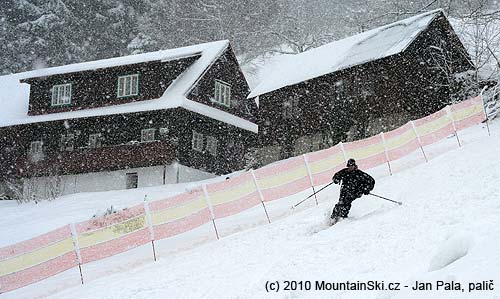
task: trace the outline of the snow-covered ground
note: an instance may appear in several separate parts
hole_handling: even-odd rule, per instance
[[[0,247],[19,242],[53,230],[68,224],[88,220],[95,215],[101,216],[109,209],[117,211],[142,203],[145,199],[152,201],[167,198],[199,186],[203,183],[209,183],[224,180],[226,176],[203,181],[126,190],[121,190],[101,192],[90,192],[66,195],[51,201],[45,201],[19,204],[15,201],[0,201],[0,228]]]
[[[373,192],[405,203],[399,206],[372,196],[365,196],[354,203],[349,218],[332,227],[325,226],[325,220],[338,196],[338,188],[333,186],[320,193],[318,206],[314,206],[313,200],[308,202],[309,208],[260,226],[188,249],[166,254],[161,251],[157,263],[144,256],[152,250],[148,246],[111,258],[127,266],[99,275],[87,275],[85,285],[79,285],[78,270],[69,270],[55,277],[16,291],[0,295],[1,298],[31,298],[35,297],[64,298],[312,298],[500,298],[500,159],[498,155],[500,144],[500,121],[491,125],[492,136],[488,137],[484,125],[460,133],[464,146],[433,158],[427,163],[418,165],[390,176],[379,177]],[[118,208],[141,202],[146,191],[154,199],[184,190],[185,186],[179,186],[177,190],[163,188],[74,195],[56,201],[18,206],[9,202],[0,203],[1,244],[9,244],[72,221],[84,220],[112,204]],[[317,290],[323,280],[328,287],[337,282],[362,282],[377,281],[386,288],[399,286],[401,291],[377,290],[354,291],[350,290]],[[435,290],[439,281],[459,283],[463,290]],[[82,266],[85,273],[90,273],[97,268],[112,265],[105,260]],[[417,281],[431,283],[432,290],[410,290]],[[482,283],[483,288],[493,285],[494,290],[469,291],[470,283]],[[307,192],[286,200],[297,203]],[[266,292],[266,286],[275,287],[279,283],[279,291]],[[297,290],[284,290],[288,281],[297,281],[289,285]]]

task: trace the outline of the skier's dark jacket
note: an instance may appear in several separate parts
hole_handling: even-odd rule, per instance
[[[369,194],[369,192],[373,190],[375,184],[375,180],[371,176],[364,172],[356,168],[357,169],[350,171],[346,167],[335,174],[332,179],[335,184],[342,182],[341,191],[341,197],[351,197],[353,200],[360,197],[364,194]]]

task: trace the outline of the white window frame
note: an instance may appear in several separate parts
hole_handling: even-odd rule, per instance
[[[90,134],[89,136],[88,147],[91,148],[98,148],[102,146],[101,141],[102,140],[101,137],[102,137],[101,133],[98,133],[94,134]]]
[[[73,134],[63,134],[61,135],[60,144],[60,150],[63,151],[73,151],[74,149],[75,135]]]
[[[43,142],[41,141],[34,141],[30,143],[30,149],[29,151],[30,155],[41,155],[43,152]]]
[[[197,96],[199,95],[199,85],[195,85],[192,89],[191,94]]]
[[[322,143],[321,136],[318,136],[314,135],[310,138],[312,138],[311,145],[311,151],[317,151],[321,149],[322,147]]]
[[[291,119],[293,116],[292,112],[293,108],[291,103],[288,101],[287,101],[283,103],[283,118],[286,119]]]
[[[138,188],[139,182],[138,174],[137,172],[134,172],[130,173],[126,173],[126,189],[133,189]]]
[[[71,104],[72,94],[72,85],[71,83],[68,83],[64,84],[54,85],[52,88],[52,94],[51,105],[54,106],[58,106]]]
[[[345,87],[343,81],[344,80],[340,80],[335,83],[335,91],[337,100],[341,100],[345,99]]]
[[[162,135],[167,135],[169,132],[170,131],[169,128],[165,127],[161,127],[159,130],[159,134]]]
[[[203,134],[197,132],[193,130],[192,143],[192,149],[196,151],[203,152],[204,138]]]
[[[229,83],[219,80],[215,80],[215,87],[214,102],[229,107],[231,106],[231,86]]]
[[[120,98],[134,96],[139,94],[139,74],[134,74],[130,75],[118,76],[117,93],[117,97]]]
[[[156,129],[152,128],[148,128],[150,129],[142,129],[141,132],[141,142],[143,143],[150,142],[154,142],[155,140],[155,133]]]
[[[206,139],[206,149],[211,155],[216,156],[217,156],[217,153],[218,141],[215,137],[209,136],[207,136]]]
[[[283,118],[286,119],[292,119],[301,115],[301,110],[299,107],[299,100],[297,99],[293,99],[291,100],[285,101],[283,104]]]

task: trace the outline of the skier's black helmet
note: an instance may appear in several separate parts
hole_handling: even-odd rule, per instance
[[[347,167],[353,166],[357,166],[356,163],[356,161],[354,159],[350,158],[347,162]]]

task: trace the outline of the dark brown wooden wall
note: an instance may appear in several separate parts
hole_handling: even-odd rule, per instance
[[[184,165],[218,174],[227,173],[244,168],[244,155],[247,148],[256,143],[257,135],[253,133],[181,108],[162,110],[37,123],[0,128],[0,173],[26,177],[59,174],[71,174],[160,165],[177,161]],[[151,62],[83,72],[51,76],[46,78],[32,78],[25,81],[31,85],[29,114],[33,115],[92,108],[159,98],[173,80],[200,56],[194,56],[174,61],[162,62]],[[198,96],[189,95],[190,99],[213,107],[252,121],[256,119],[257,109],[255,101],[246,99],[249,89],[232,49],[229,47],[202,76],[198,83]],[[117,84],[119,76],[139,73],[139,96],[117,99]],[[216,158],[207,152],[194,151],[191,145],[193,130],[206,136],[216,137],[218,141],[218,149]],[[72,105],[51,107],[51,89],[53,85],[66,83],[72,82]],[[214,95],[216,78],[231,84],[232,98],[231,109],[209,101]],[[31,141],[43,141],[44,159],[38,162],[30,161],[28,153]],[[75,134],[74,151],[60,151],[61,134]],[[156,128],[156,141],[151,143],[140,143],[142,129]],[[102,148],[88,148],[89,134],[102,134]],[[160,137],[159,128],[169,128],[169,134]]]
[[[445,41],[445,51],[451,51],[458,57],[455,71],[459,72],[474,68],[467,59],[466,52],[444,16],[439,16],[431,23],[428,29],[421,33],[404,52],[388,57],[339,71],[276,90],[260,96],[259,127],[259,145],[278,145],[284,148],[281,159],[292,155],[293,145],[297,137],[319,133],[328,133],[334,136],[333,145],[344,140],[345,134],[353,124],[362,128],[368,124],[370,120],[386,117],[390,115],[404,115],[399,122],[393,122],[384,130],[390,130],[411,120],[437,111],[450,102],[450,89],[442,84],[445,79],[442,75],[431,69],[432,62],[428,49],[430,45],[442,45],[441,41]],[[293,99],[299,99],[300,116],[292,119],[283,119],[283,102]],[[343,97],[338,95],[340,81],[345,92]],[[356,138],[368,137],[362,132]]]
[[[28,114],[33,115],[53,113],[100,107],[159,98],[174,79],[196,60],[200,56],[194,56],[182,59],[164,62],[156,61],[101,69],[57,75],[46,77],[28,79],[25,81],[31,85],[30,90],[30,101]],[[139,94],[135,96],[117,98],[118,80],[119,76],[127,75],[139,73]],[[72,83],[72,96],[71,105],[51,106],[51,99],[52,95],[51,90],[54,85]]]
[[[49,122],[0,128],[0,138],[8,145],[1,148],[0,171],[4,174],[23,176],[34,176],[53,174],[72,174],[169,164],[173,161],[177,161],[184,165],[218,174],[227,173],[244,168],[244,153],[248,146],[255,143],[256,134],[180,108],[154,111]],[[216,137],[218,141],[218,149],[216,158],[207,152],[198,152],[191,149],[192,130],[205,135]],[[29,162],[28,155],[30,142],[42,140],[45,157],[41,162]],[[61,134],[75,133],[75,149],[71,151],[60,151],[59,145]],[[139,143],[141,139],[141,129],[156,128],[155,143]],[[102,133],[102,148],[95,149],[87,147],[89,134]],[[165,136],[160,136],[158,128],[169,128],[169,133]]]
[[[189,99],[202,103],[238,116],[253,122],[256,122],[257,109],[256,102],[252,99],[246,99],[250,92],[249,87],[230,45],[228,48],[206,73],[202,77],[197,84],[198,90],[198,95],[194,95],[192,91],[188,96]],[[231,85],[231,107],[229,108],[223,105],[211,101],[215,93],[215,80],[221,80]]]

